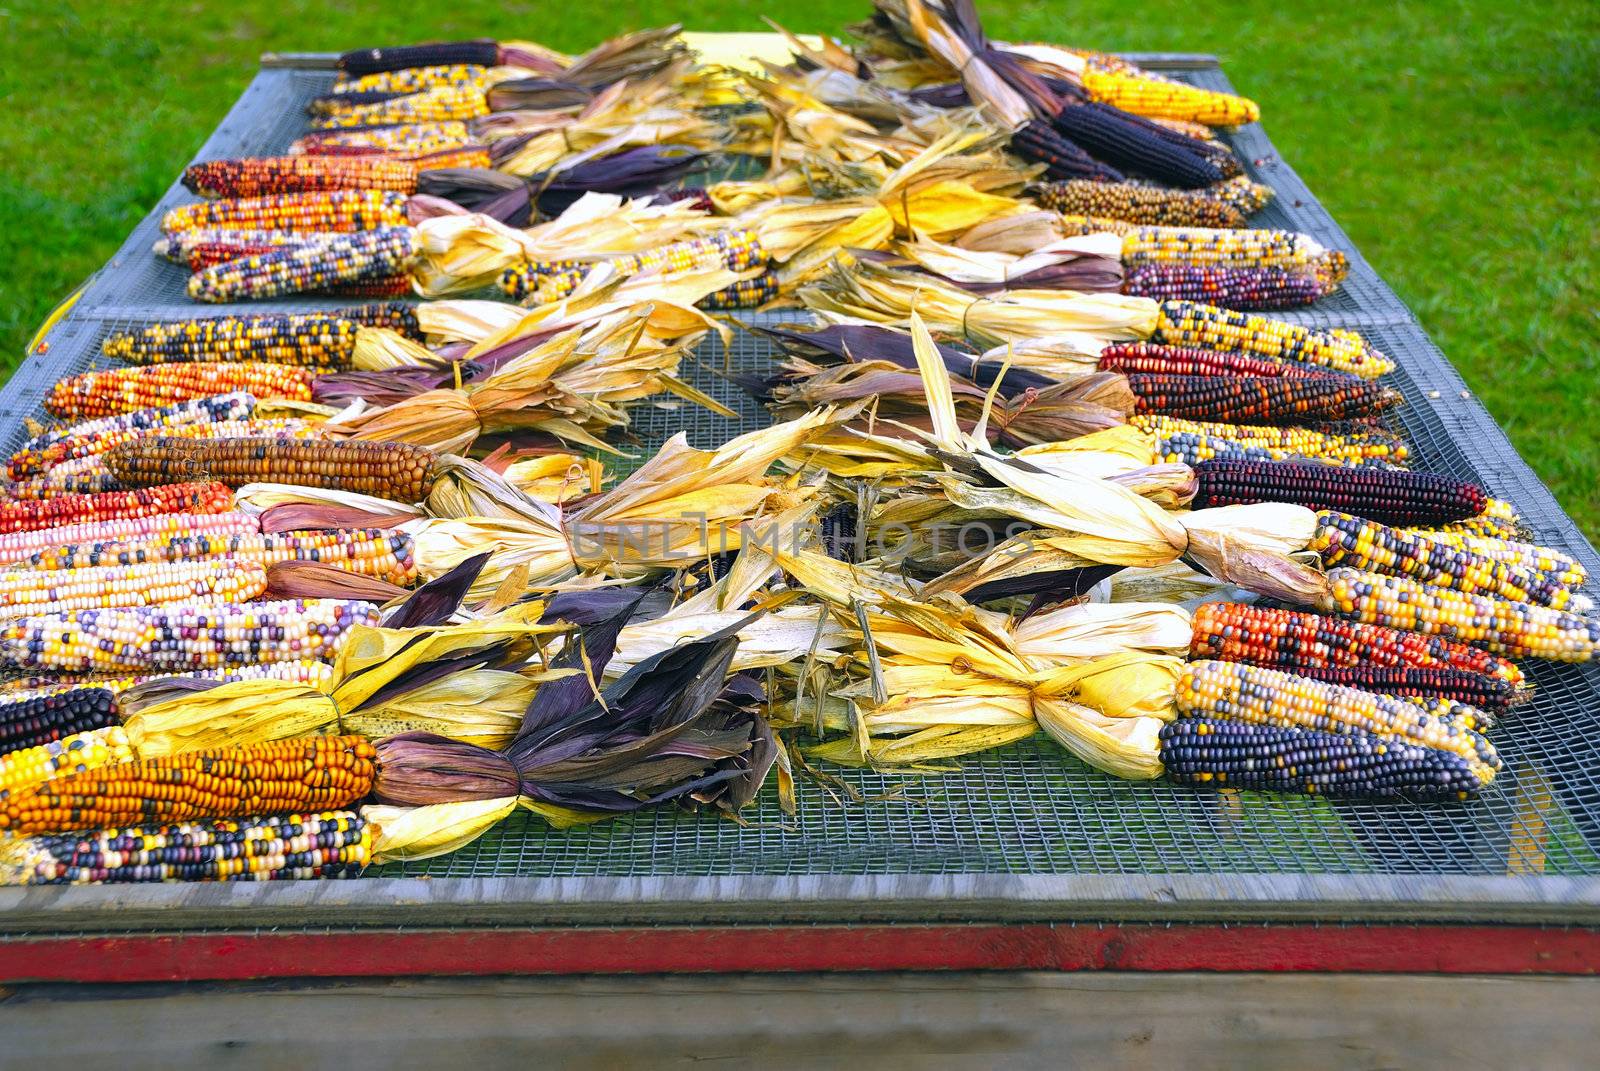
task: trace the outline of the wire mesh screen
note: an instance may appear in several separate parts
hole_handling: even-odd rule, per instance
[[[1095,772],[1043,737],[960,760],[948,774],[918,776],[828,767],[829,784],[802,782],[798,814],[783,814],[771,789],[736,822],[674,810],[655,810],[590,827],[558,831],[521,812],[466,849],[437,859],[372,869],[372,876],[605,876],[1006,873],[1600,874],[1600,689],[1600,668],[1529,665],[1537,696],[1493,733],[1507,768],[1480,800],[1451,806],[1341,802],[1126,782]],[[1600,560],[1507,443],[1438,352],[1253,125],[1231,136],[1253,175],[1275,187],[1278,200],[1256,222],[1307,231],[1329,246],[1351,252],[1352,274],[1340,302],[1296,315],[1304,320],[1357,327],[1401,365],[1392,382],[1407,396],[1400,423],[1413,448],[1413,465],[1479,480],[1517,504],[1540,540],[1567,548],[1599,575]],[[50,382],[94,363],[106,331],[175,316],[225,312],[145,297],[125,256],[141,239],[138,231],[74,314],[52,334],[49,353],[29,358],[0,396],[5,444],[12,447]],[[684,369],[684,378],[733,412],[732,418],[677,399],[660,398],[635,408],[627,458],[608,462],[623,473],[679,430],[697,447],[714,447],[765,422],[766,415],[733,378],[770,367],[774,351],[762,337],[740,330],[727,345],[711,337]],[[327,72],[263,72],[201,156],[280,152],[305,128],[303,102],[329,84]],[[1220,71],[1182,71],[1197,84],[1226,87]],[[800,318],[797,312],[746,315],[764,323]]]

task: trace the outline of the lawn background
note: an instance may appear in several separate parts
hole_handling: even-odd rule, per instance
[[[1600,542],[1600,437],[1591,408],[1600,402],[1600,325],[1594,304],[1600,260],[1600,89],[1600,5],[1589,1],[1392,3],[1358,0],[1339,4],[1082,0],[1026,3],[978,0],[990,34],[1001,39],[1039,39],[1110,50],[1199,51],[1218,53],[1236,87],[1262,102],[1266,127],[1280,150],[1418,317],[1591,539]],[[0,355],[8,375],[31,333],[59,298],[104,262],[192,156],[249,81],[265,50],[324,50],[461,37],[531,38],[574,53],[617,31],[678,21],[698,30],[752,30],[765,12],[795,30],[836,31],[867,14],[866,0],[529,4],[459,0],[428,4],[328,4],[294,0],[65,4],[15,0],[0,12],[7,48],[0,70],[0,153],[8,174],[0,209]]]

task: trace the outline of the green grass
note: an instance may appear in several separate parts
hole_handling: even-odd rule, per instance
[[[1600,254],[1593,214],[1600,200],[1595,139],[1600,132],[1600,6],[1583,0],[1508,5],[1492,0],[1401,4],[1366,0],[1333,5],[1084,1],[981,4],[994,37],[1056,40],[1107,49],[1215,51],[1240,89],[1264,103],[1265,122],[1277,145],[1427,328],[1592,540],[1600,535],[1600,441],[1588,407],[1600,362],[1595,300]],[[0,15],[11,45],[0,78],[8,122],[0,127],[0,150],[12,176],[0,212],[0,336],[7,369],[53,304],[106,259],[196,150],[251,78],[262,50],[317,50],[460,36],[525,37],[575,52],[613,32],[676,20],[703,30],[757,29],[762,9],[797,30],[836,29],[866,13],[866,0],[775,0],[768,4],[624,0],[595,7],[458,0],[435,5],[370,5],[359,14],[304,0],[89,4],[15,0]]]

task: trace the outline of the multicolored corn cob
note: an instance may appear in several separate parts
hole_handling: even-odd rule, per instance
[[[1589,575],[1585,567],[1563,551],[1522,541],[1495,537],[1471,535],[1442,529],[1410,528],[1404,532],[1446,546],[1456,548],[1479,556],[1547,575],[1562,585],[1577,590],[1588,581]]]
[[[338,236],[324,245],[282,248],[266,254],[246,257],[199,271],[188,280],[187,291],[191,299],[211,303],[270,298],[291,294],[345,289],[350,284],[383,281],[382,297],[393,287],[393,277],[404,273],[421,250],[416,230],[402,225]]]
[[[43,403],[47,411],[60,419],[84,420],[173,405],[185,401],[242,391],[260,400],[279,399],[311,401],[311,384],[317,374],[313,369],[269,363],[227,362],[193,362],[89,371],[57,382]]]
[[[1271,501],[1288,502],[1316,510],[1339,511],[1391,525],[1439,525],[1480,513],[1488,497],[1479,485],[1437,474],[1376,469],[1352,470],[1312,463],[1215,460],[1195,465],[1198,488],[1193,508]]]
[[[333,736],[278,741],[246,747],[196,751],[62,776],[0,799],[0,828],[15,834],[52,833],[126,826],[142,822],[172,822],[278,813],[312,813],[345,807],[369,793],[375,773],[373,745],[362,738]]]
[[[1231,309],[1246,311],[1269,311],[1308,306],[1337,289],[1338,281],[1309,269],[1268,267],[1264,268],[1176,264],[1145,264],[1127,271],[1121,293],[1158,300],[1178,299],[1200,301]]]
[[[1491,498],[1487,501],[1484,511],[1478,515],[1441,526],[1445,534],[1472,536],[1524,542],[1529,538],[1529,534],[1515,510],[1501,500]]]
[[[768,258],[756,233],[752,229],[741,228],[702,237],[671,243],[648,250],[609,259],[604,262],[618,277],[626,277],[657,269],[671,272],[720,267],[741,272],[765,265]],[[499,288],[517,301],[533,295],[541,303],[559,299],[572,291],[583,278],[581,269],[576,273],[547,264],[523,263],[504,270],[498,281]]]
[[[1236,126],[1259,121],[1260,107],[1248,98],[1152,76],[1149,72],[1132,73],[1119,70],[1105,70],[1091,66],[1084,69],[1080,76],[1083,88],[1090,98],[1136,115],[1180,119],[1215,126]]]
[[[312,117],[310,126],[317,130],[329,130],[469,120],[488,115],[490,110],[484,91],[476,87],[444,85],[376,102],[335,108],[331,113]]]
[[[1368,345],[1358,333],[1342,329],[1317,329],[1187,301],[1161,301],[1156,328],[1150,342],[1252,353],[1272,358],[1297,360],[1373,379],[1395,370],[1392,360]]]
[[[1304,233],[1272,229],[1241,229],[1159,226],[1138,226],[1122,231],[1122,258],[1125,266],[1131,268],[1152,264],[1180,264],[1243,268],[1310,268],[1331,259],[1330,272],[1342,278],[1347,266],[1342,255],[1325,249],[1320,243]]]
[[[1261,210],[1272,200],[1274,193],[1271,187],[1254,181],[1243,174],[1197,192],[1231,206],[1247,217]]]
[[[7,485],[5,491],[12,499],[21,500],[49,498],[67,494],[93,494],[126,488],[105,466],[103,454],[94,454],[58,464],[39,476]],[[321,436],[320,426],[294,418],[233,421],[159,429],[148,433],[178,438],[199,438],[266,437],[284,439],[311,439]],[[137,434],[121,437],[120,442],[143,436]]]
[[[435,453],[423,447],[397,442],[356,440],[339,442],[262,439],[183,439],[152,437],[127,442],[105,455],[107,466],[124,485],[139,487],[170,482],[172,472],[202,473],[232,487],[255,482],[274,482],[336,489],[380,496],[397,501],[416,502],[426,499],[435,478]]]
[[[0,704],[0,754],[34,748],[78,734],[119,724],[119,714],[114,696],[108,690],[93,688],[76,688],[55,695],[11,701]]]
[[[1528,698],[1529,689],[1500,678],[1460,669],[1433,667],[1395,667],[1363,665],[1334,667],[1296,667],[1292,672],[1322,682],[1405,699],[1442,700],[1464,705],[1482,712],[1502,713]],[[1474,724],[1473,728],[1486,729],[1488,724]],[[1480,723],[1491,719],[1477,718]]]
[[[153,243],[152,250],[156,255],[194,271],[197,260],[203,255],[210,256],[214,250],[233,251],[240,257],[275,248],[299,246],[331,239],[332,232],[304,232],[215,227],[204,227],[165,235]]]
[[[62,463],[102,453],[118,442],[157,429],[172,429],[251,419],[254,413],[256,399],[245,391],[236,391],[82,422],[49,430],[31,439],[10,456],[6,469],[7,478],[19,480],[34,476]]]
[[[1346,378],[1212,376],[1129,373],[1125,377],[1135,397],[1138,413],[1155,413],[1197,420],[1237,423],[1276,424],[1339,420],[1376,415],[1401,403],[1400,393],[1368,381]]]
[[[1459,670],[1502,680],[1517,688],[1524,684],[1524,673],[1514,664],[1473,647],[1438,637],[1376,625],[1358,624],[1320,614],[1231,603],[1203,603],[1193,612],[1191,656],[1198,659],[1221,659],[1302,672],[1309,668],[1349,668],[1378,667]]]
[[[338,309],[332,314],[340,318],[349,320],[361,326],[390,328],[415,341],[422,341],[424,336],[419,323],[415,306],[405,302],[390,301],[378,303],[371,303]]]
[[[43,571],[108,566],[123,568],[151,563],[175,563],[226,560],[252,563],[265,567],[285,561],[313,561],[332,565],[347,571],[379,578],[404,587],[417,579],[415,545],[410,535],[378,529],[340,529],[273,533],[258,532],[192,536],[159,540],[67,544],[43,550],[23,560],[28,569]]]
[[[1160,757],[1168,778],[1176,783],[1192,786],[1309,794],[1333,798],[1403,798],[1420,802],[1472,798],[1483,784],[1466,761],[1453,753],[1362,733],[1339,734],[1250,723],[1223,717],[1179,718],[1160,729]]]
[[[110,334],[102,343],[103,355],[133,364],[158,364],[203,361],[257,361],[308,366],[320,369],[347,369],[360,323],[335,313],[292,313],[234,317],[201,318],[151,324],[135,332]]]
[[[1491,652],[1513,658],[1534,657],[1557,661],[1581,662],[1591,660],[1600,641],[1600,620],[1546,607],[1426,585],[1410,579],[1338,567],[1326,573],[1327,587],[1316,603],[1319,610],[1366,623],[1441,636],[1451,640],[1478,645]]]
[[[1289,378],[1330,377],[1357,378],[1327,369],[1292,361],[1269,360],[1243,354],[1139,342],[1110,344],[1101,351],[1098,364],[1099,370],[1129,373],[1152,373],[1193,376],[1219,376],[1280,377]]]
[[[135,754],[121,725],[112,725],[71,735],[51,742],[10,752],[0,757],[0,793],[7,793],[30,787],[60,775],[97,769],[117,763],[133,761]]]
[[[97,608],[151,606],[195,601],[246,602],[261,596],[268,586],[265,566],[252,560],[221,559],[170,563],[164,562],[45,570],[25,569],[0,570],[0,618],[34,617]]]
[[[380,157],[335,157],[298,155],[290,156],[213,160],[190,165],[183,174],[182,182],[192,193],[209,198],[235,198],[339,190],[374,190],[410,194],[416,192],[417,168],[412,163]]]
[[[335,94],[381,92],[402,95],[443,86],[487,88],[489,84],[488,74],[490,65],[476,64],[442,64],[376,72],[358,77],[340,77],[331,90]]]
[[[371,860],[371,829],[354,811],[329,811],[316,814],[191,822],[174,825],[146,825],[81,834],[35,836],[21,840],[7,850],[0,874],[8,884],[41,885],[74,885],[193,881],[262,881],[355,878]]]
[[[221,483],[189,483],[158,486],[94,495],[67,495],[39,501],[0,502],[0,533],[34,532],[87,522],[151,517],[160,514],[197,513],[222,513],[232,511],[234,505],[231,490]],[[13,546],[3,546],[6,552],[12,552]]]
[[[1402,464],[1410,453],[1406,445],[1392,434],[1376,428],[1363,428],[1333,433],[1292,426],[1250,425],[1195,421],[1166,415],[1142,414],[1131,417],[1128,424],[1158,439],[1158,448],[1164,460],[1198,467],[1203,463],[1226,460],[1235,463],[1264,463],[1299,457],[1319,459],[1334,464],[1309,466],[1329,469],[1335,476],[1351,467],[1377,463]]]
[[[698,303],[700,307],[710,311],[725,311],[756,308],[779,297],[780,285],[777,274],[770,269],[755,277],[739,281],[707,296]]]
[[[1245,216],[1235,207],[1199,191],[1173,190],[1130,182],[1109,183],[1080,180],[1045,182],[1034,189],[1034,197],[1046,208],[1065,214],[1093,216],[1121,220],[1137,224],[1237,228],[1245,226]]]
[[[1325,564],[1411,577],[1430,585],[1563,609],[1573,606],[1575,592],[1547,574],[1489,558],[1398,529],[1339,512],[1321,511],[1318,515],[1318,527],[1307,549],[1318,553]]]
[[[213,512],[196,513],[182,512],[137,515],[133,517],[72,522],[0,534],[0,563],[18,562],[60,546],[117,542],[155,542],[199,536],[222,537],[260,532],[259,520],[251,514],[232,511],[231,505]],[[231,501],[231,492],[219,484],[214,487]]]
[[[73,679],[71,683],[61,683],[65,678],[55,676],[15,678],[0,687],[0,702],[13,702],[67,692],[77,688],[102,688],[117,695],[137,685],[153,681],[204,680],[227,682],[242,680],[274,679],[309,685],[321,685],[331,681],[333,669],[330,663],[308,659],[301,659],[255,665],[240,665],[182,672]]]
[[[0,626],[0,663],[21,669],[96,674],[179,672],[236,664],[331,658],[352,625],[376,625],[379,611],[370,603],[346,600],[302,599],[246,604],[198,603],[148,607],[97,609],[11,620]]]
[[[308,135],[296,140],[289,149],[292,154],[333,155],[380,153],[407,156],[415,156],[466,149],[473,146],[474,139],[465,122],[459,121],[413,123],[357,130],[325,131]]]
[[[1502,765],[1494,746],[1477,731],[1422,713],[1417,706],[1400,700],[1319,681],[1274,669],[1230,661],[1205,660],[1187,664],[1176,685],[1176,706],[1180,717],[1217,717],[1284,728],[1308,729],[1337,734],[1361,733],[1449,752],[1466,761],[1481,781],[1489,782]]]
[[[173,208],[164,215],[161,226],[164,233],[171,234],[202,228],[215,228],[303,232],[353,232],[408,225],[405,194],[382,190],[356,190],[340,189],[205,201]]]

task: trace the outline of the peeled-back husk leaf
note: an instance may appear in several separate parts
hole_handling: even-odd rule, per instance
[[[1057,699],[1040,699],[1034,707],[1039,726],[1059,744],[1091,766],[1121,778],[1136,780],[1149,780],[1161,777],[1165,769],[1160,760],[1160,730],[1163,723],[1160,719],[1145,717],[1111,718],[1085,705]]]
[[[204,691],[184,694],[168,701],[147,706],[128,717],[125,723],[130,742],[141,758],[161,757],[206,748],[241,746],[275,740],[339,732],[339,710],[331,698],[316,687],[295,682],[267,678],[226,682]]]
[[[1013,633],[1018,649],[1026,656],[1054,663],[1101,658],[1132,650],[1183,657],[1192,641],[1192,618],[1183,608],[1163,603],[1100,603],[1090,602],[1033,615],[1017,624]]]
[[[372,860],[373,864],[425,859],[455,851],[475,841],[492,827],[511,815],[518,805],[518,796],[513,795],[492,799],[473,799],[414,807],[373,804],[361,808],[362,817],[373,827]]]

